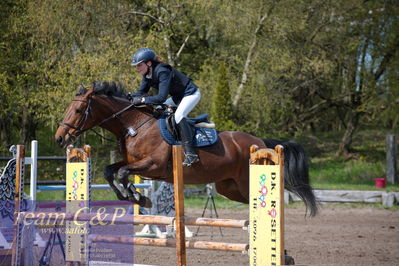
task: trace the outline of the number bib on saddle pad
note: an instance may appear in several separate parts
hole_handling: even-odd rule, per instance
[[[217,132],[215,129],[211,128],[200,128],[192,126],[195,128],[195,136],[193,141],[193,145],[196,147],[203,147],[212,145],[217,142],[218,138]],[[181,143],[182,142],[176,140],[171,132],[169,131],[167,123],[167,117],[166,115],[162,115],[158,120],[158,126],[160,130],[161,135],[166,142],[171,145],[180,145]]]

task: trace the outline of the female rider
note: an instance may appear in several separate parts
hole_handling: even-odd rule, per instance
[[[192,143],[194,134],[186,120],[187,116],[199,101],[201,96],[199,88],[193,83],[191,79],[171,66],[160,61],[155,52],[149,48],[140,48],[133,54],[131,65],[136,67],[137,72],[143,76],[139,90],[133,94],[131,100],[134,105],[149,104],[163,104],[177,106],[174,116],[175,121],[178,126],[182,141],[185,157],[183,165],[188,167],[192,164],[199,161],[199,158],[195,151]],[[144,96],[149,90],[152,87],[158,90],[158,94],[153,96]],[[172,96],[167,100],[168,94]]]

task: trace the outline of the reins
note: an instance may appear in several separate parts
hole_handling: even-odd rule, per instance
[[[117,143],[117,141],[105,137],[96,131],[95,132],[94,127],[99,126],[111,120],[116,118],[123,113],[135,106],[132,104],[129,105],[119,111],[104,119],[92,127],[92,128],[84,130],[80,129],[85,126],[84,125],[90,115],[91,105],[92,98],[90,97],[88,101],[77,99],[72,100],[75,101],[79,101],[87,103],[87,106],[84,115],[80,121],[79,120],[78,126],[74,126],[68,123],[64,122],[59,123],[59,124],[76,130],[76,131],[79,135],[88,130],[89,130],[93,131],[96,135],[108,141]],[[158,116],[158,113],[154,111],[150,112],[146,110],[141,110],[138,108],[139,111],[143,113],[150,115],[150,117],[144,121],[139,124],[136,128],[132,129],[137,130],[140,128],[148,122]],[[77,138],[76,134],[72,134],[68,132],[67,134],[71,137],[75,139]]]
[[[131,104],[121,110],[113,114],[109,117],[101,121],[96,125],[94,126],[100,126],[104,123],[110,120],[115,118],[121,114],[128,110],[135,105]]]

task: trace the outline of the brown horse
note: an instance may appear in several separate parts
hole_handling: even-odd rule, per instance
[[[61,147],[65,147],[74,142],[79,135],[95,126],[99,126],[113,133],[118,138],[120,151],[123,156],[123,160],[106,167],[104,171],[105,178],[113,189],[119,199],[132,201],[143,206],[150,206],[149,200],[135,191],[134,186],[129,183],[128,175],[140,175],[148,178],[162,180],[168,182],[173,182],[172,169],[171,146],[162,139],[157,123],[157,114],[152,106],[135,107],[126,99],[126,95],[122,87],[113,83],[97,83],[90,88],[79,87],[76,97],[68,107],[63,121],[55,134],[55,140]],[[297,143],[274,140],[264,140],[243,132],[229,131],[218,132],[219,139],[214,145],[197,149],[201,161],[183,170],[185,184],[200,184],[215,183],[217,192],[232,200],[248,204],[249,198],[249,147],[254,144],[261,148],[273,148],[279,144],[284,147],[285,161],[285,188],[295,193],[302,198],[313,217],[317,212],[317,205],[312,189],[309,184],[307,158],[301,146]],[[119,185],[118,181],[122,183],[123,187]]]

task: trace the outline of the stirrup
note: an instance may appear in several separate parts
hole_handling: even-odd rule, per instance
[[[198,162],[199,160],[199,156],[197,154],[193,154],[190,153],[186,154],[185,153],[185,158],[183,164],[183,166],[189,167],[194,163]]]

